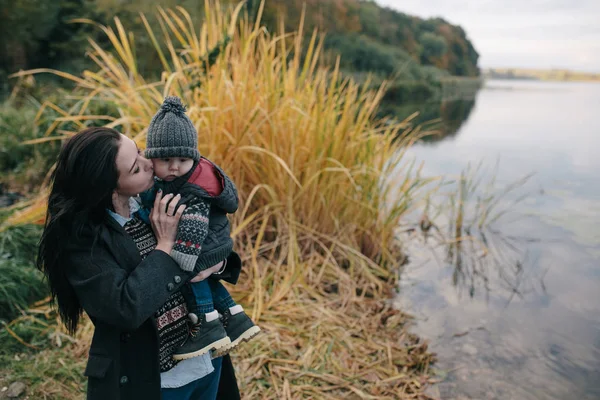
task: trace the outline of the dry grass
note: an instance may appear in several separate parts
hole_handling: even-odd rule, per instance
[[[347,281],[319,278],[313,261],[309,260],[288,293],[266,309],[258,321],[264,332],[252,341],[241,346],[232,354],[244,399],[340,399],[428,399],[422,392],[429,381],[429,365],[433,360],[425,343],[405,330],[407,316],[389,306],[384,296],[375,298],[356,294],[361,289]],[[4,383],[22,379],[30,384],[29,392],[34,398],[53,399],[81,399],[86,384],[82,374],[93,329],[91,322],[87,318],[74,339],[66,335],[46,300],[6,326],[17,347],[21,346],[24,352],[16,363],[13,359],[6,367]],[[237,301],[250,308],[253,303],[253,273],[269,274],[272,269],[271,261],[262,257],[258,262],[258,271],[247,270],[239,285],[229,288]],[[30,338],[22,339],[16,327],[37,333]],[[276,288],[270,288],[264,296],[269,299]],[[23,324],[33,324],[24,329]]]
[[[263,286],[262,301],[256,298],[256,285],[286,266],[276,266],[270,258],[260,259],[255,269],[249,270],[240,284],[231,290],[234,297],[247,307],[253,306],[256,318],[256,302],[263,302],[265,311],[258,320],[265,333],[257,339],[245,345],[233,360],[238,368],[245,398],[293,399],[302,398],[424,398],[421,392],[428,377],[428,367],[433,358],[427,351],[427,346],[405,330],[406,316],[388,305],[386,298],[391,295],[391,285],[386,285],[387,290],[372,297],[351,279],[344,271],[329,268],[323,258],[315,255],[299,265],[295,281],[286,288],[286,281],[275,280],[272,285]]]
[[[387,305],[402,257],[395,232],[403,215],[410,210],[427,181],[398,167],[407,148],[419,137],[419,131],[407,131],[408,124],[373,120],[385,88],[373,93],[340,75],[337,66],[329,70],[318,65],[322,38],[315,32],[307,46],[302,43],[302,33],[272,35],[260,26],[260,16],[254,24],[239,15],[241,5],[234,10],[223,9],[218,2],[206,1],[204,24],[195,26],[184,9],[158,11],[158,24],[147,23],[148,33],[162,61],[164,72],[159,82],[148,82],[137,72],[133,38],[115,18],[115,28],[102,27],[113,45],[109,52],[92,41],[90,54],[99,68],[76,77],[59,71],[37,70],[26,73],[52,72],[78,83],[72,95],[75,102],[68,109],[49,102],[43,105],[57,111],[57,118],[44,139],[64,139],[93,122],[104,121],[144,145],[147,124],[167,94],[179,95],[188,106],[188,113],[199,131],[199,151],[223,167],[239,187],[241,207],[232,220],[237,251],[243,255],[245,268],[240,284],[230,290],[264,329],[264,333],[234,356],[245,398],[378,398],[425,398],[422,391],[431,357],[424,344],[404,331],[405,316]],[[43,191],[30,207],[13,215],[6,224],[41,221],[45,210]],[[116,111],[108,115],[89,115],[89,106],[93,101],[108,104]],[[150,28],[160,26],[159,34]]]

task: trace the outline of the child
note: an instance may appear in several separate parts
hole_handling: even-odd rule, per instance
[[[152,193],[159,189],[166,193],[179,193],[186,207],[179,223],[176,242],[171,255],[183,270],[190,271],[199,264],[201,271],[221,263],[223,272],[228,256],[232,253],[233,241],[230,236],[230,225],[226,214],[236,212],[238,205],[237,190],[232,182],[219,167],[202,157],[197,149],[197,131],[185,112],[185,108],[178,97],[171,96],[166,99],[148,127],[146,157],[152,160],[156,182]],[[215,278],[189,284],[195,299],[189,303],[189,316],[192,323],[191,333],[188,339],[174,355],[174,359],[179,360],[190,358],[215,350],[217,356],[225,354],[243,341],[249,340],[258,334],[260,330],[245,313],[241,305],[237,305],[223,285]],[[208,221],[198,211],[201,207],[210,207]],[[146,196],[146,201],[153,202],[153,195]],[[203,236],[206,240],[200,243]],[[219,321],[219,312],[222,316]]]

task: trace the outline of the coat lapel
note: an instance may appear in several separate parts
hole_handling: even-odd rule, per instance
[[[108,249],[114,249],[113,253],[120,266],[129,271],[130,273],[142,260],[139,251],[135,243],[129,234],[112,218],[108,216],[107,221],[107,227],[105,240],[109,244]]]

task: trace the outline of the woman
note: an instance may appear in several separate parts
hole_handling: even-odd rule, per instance
[[[95,326],[88,362],[84,375],[88,377],[88,400],[166,399],[186,400],[191,399],[240,398],[229,356],[210,361],[209,356],[193,358],[176,365],[172,360],[172,353],[187,337],[186,315],[180,290],[187,281],[205,279],[217,270],[184,272],[169,255],[174,244],[177,225],[185,206],[176,207],[180,196],[158,195],[150,217],[152,229],[132,217],[132,197],[150,188],[153,184],[152,163],[144,157],[131,139],[110,128],[88,128],[71,138],[62,149],[53,176],[45,227],[40,242],[37,265],[46,275],[61,318],[71,333],[76,331],[82,312],[86,311]]]

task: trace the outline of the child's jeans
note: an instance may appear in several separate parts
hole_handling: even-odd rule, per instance
[[[203,313],[208,313],[214,311],[215,309],[222,314],[226,310],[236,305],[236,304],[224,286],[217,280],[208,278],[202,281],[190,283],[190,286],[194,295],[196,305],[195,309],[198,314]]]

